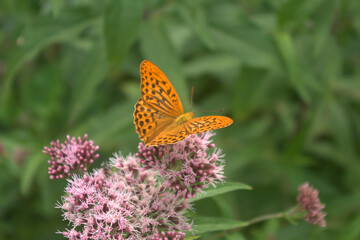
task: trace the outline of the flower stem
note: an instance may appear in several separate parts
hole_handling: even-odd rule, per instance
[[[271,219],[280,218],[286,218],[286,213],[284,212],[279,212],[277,213],[269,214],[256,217],[247,221],[247,225],[245,226],[249,226],[257,223],[263,221]],[[213,240],[218,239],[228,234],[229,233],[237,231],[243,228],[244,227],[239,227],[232,229],[221,232],[217,234],[210,238],[209,239],[209,240]]]
[[[263,221],[271,219],[280,218],[284,217],[286,215],[282,212],[277,213],[269,214],[257,217],[254,218],[246,222],[249,224],[247,226]]]

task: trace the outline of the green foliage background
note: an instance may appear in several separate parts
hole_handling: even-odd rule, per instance
[[[85,133],[100,146],[101,159],[94,165],[98,166],[115,152],[121,151],[125,155],[136,152],[139,140],[132,122],[133,106],[140,95],[139,84],[139,65],[143,59],[151,60],[165,72],[177,90],[186,111],[190,110],[190,88],[195,86],[193,111],[225,109],[223,114],[234,118],[233,126],[218,131],[214,141],[226,155],[226,175],[228,181],[239,181],[253,186],[253,191],[239,191],[197,201],[195,217],[215,217],[243,221],[262,215],[285,210],[295,204],[298,186],[307,180],[320,190],[320,198],[326,205],[328,227],[323,229],[303,222],[293,225],[282,219],[263,222],[217,238],[219,232],[203,233],[201,239],[345,239],[360,239],[360,0],[164,0],[30,0],[26,1],[2,0],[0,6],[0,239],[64,239],[56,231],[68,227],[61,219],[61,210],[53,208],[62,195],[66,181],[49,181],[47,173],[47,157],[41,153],[42,147],[59,138],[62,142],[67,134],[78,136]]]

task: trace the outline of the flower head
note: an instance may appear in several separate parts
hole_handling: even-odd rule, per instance
[[[137,156],[145,168],[158,171],[167,181],[167,187],[173,190],[175,195],[184,194],[186,198],[194,197],[196,193],[209,186],[209,184],[214,185],[218,181],[222,181],[224,177],[223,172],[224,165],[221,150],[215,148],[215,146],[210,139],[216,133],[210,132],[191,135],[184,140],[171,145],[167,145],[156,147],[147,147],[142,143],[138,145],[139,152]],[[206,152],[211,149],[214,149],[211,154]]]
[[[298,192],[297,202],[300,207],[302,211],[306,211],[305,219],[307,222],[325,227],[326,223],[325,219],[326,213],[322,212],[323,208],[324,210],[325,205],[320,203],[320,200],[318,196],[319,192],[314,188],[310,186],[309,187],[309,183],[304,183],[298,188],[299,194]]]
[[[181,232],[190,230],[191,226],[183,215],[190,207],[189,203],[184,200],[184,196],[179,196],[175,197],[165,190],[163,183],[158,180],[157,173],[150,169],[145,169],[140,166],[137,159],[131,155],[125,158],[121,156],[115,155],[109,166],[80,177],[75,176],[70,180],[66,190],[66,195],[62,197],[62,203],[57,206],[63,210],[64,219],[69,221],[73,228],[60,233],[70,239],[111,239],[109,240],[122,239],[132,240],[141,239],[169,239],[180,240],[182,235]],[[163,236],[162,231],[168,232]]]
[[[50,143],[51,147],[44,147],[43,153],[48,155],[52,158],[48,162],[50,165],[48,172],[50,176],[50,179],[69,177],[72,173],[78,171],[86,171],[88,166],[94,162],[99,156],[96,152],[99,147],[94,145],[93,141],[88,141],[86,133],[83,138],[79,137],[76,140],[75,137],[71,138],[67,135],[67,140],[61,144],[59,140]]]

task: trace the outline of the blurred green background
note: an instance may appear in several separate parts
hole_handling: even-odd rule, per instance
[[[50,181],[47,174],[47,157],[41,153],[43,146],[56,139],[64,140],[66,135],[81,136],[85,133],[100,146],[101,158],[94,164],[96,168],[119,150],[125,155],[136,152],[139,140],[133,124],[133,107],[140,95],[139,82],[139,65],[144,58],[152,61],[166,73],[178,92],[186,111],[190,111],[191,86],[195,86],[193,112],[200,111],[224,109],[223,114],[234,118],[234,125],[217,131],[214,141],[225,152],[227,181],[239,181],[253,186],[253,191],[239,191],[197,202],[195,215],[247,220],[261,215],[285,210],[296,203],[297,186],[307,181],[320,190],[320,198],[326,205],[328,227],[324,229],[301,221],[295,227],[284,220],[275,220],[259,223],[218,239],[360,239],[360,22],[360,1],[356,0],[149,0],[30,0],[26,1],[0,0],[0,239],[64,239],[56,231],[69,227],[61,219],[61,210],[53,208],[62,196],[66,180]],[[209,239],[219,233],[203,234],[202,239]]]

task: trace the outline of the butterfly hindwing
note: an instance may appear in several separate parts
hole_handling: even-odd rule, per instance
[[[155,109],[164,114],[174,117],[176,117],[183,114],[183,108],[180,100],[177,93],[172,85],[166,76],[159,68],[149,61],[145,60],[141,63],[140,71],[141,75],[141,92],[143,100],[154,109]]]
[[[164,129],[167,125],[171,123],[174,119],[168,116],[161,113],[155,109],[146,104],[144,100],[141,97],[135,105],[134,118],[134,123],[136,127],[136,131],[141,139],[146,143],[150,141]]]
[[[136,127],[136,131],[140,137],[141,140],[146,141],[148,137],[146,137],[149,130],[157,128],[156,127],[156,122],[154,116],[156,113],[156,111],[149,107],[145,105],[143,100],[141,97],[136,104],[135,106],[134,117],[134,122]]]
[[[159,135],[155,136],[153,140],[149,141],[146,145],[156,146],[161,145],[172,144],[180,141],[184,139],[191,134],[194,134],[225,127],[229,126],[233,123],[233,119],[223,116],[203,116],[205,117],[200,117],[192,119],[187,122],[172,129],[167,128],[166,131],[161,132]]]
[[[226,127],[232,124],[233,120],[230,118],[223,116],[202,116],[204,117],[200,117],[192,119],[185,123],[185,128],[188,133],[189,131],[189,134],[193,134],[208,131]]]
[[[175,128],[171,129],[165,129],[167,130],[160,133],[160,134],[156,136],[153,140],[150,141],[145,145],[150,146],[155,146],[171,144],[178,142],[184,139],[191,134],[184,128],[184,125],[180,125]]]

